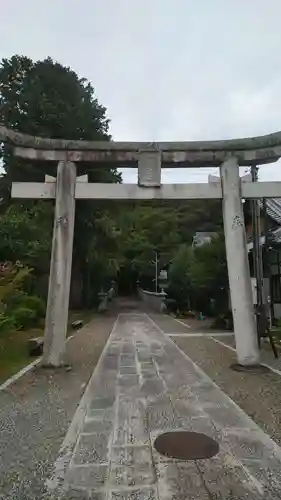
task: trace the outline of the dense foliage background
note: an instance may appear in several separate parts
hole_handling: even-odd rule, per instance
[[[154,263],[156,251],[159,258],[159,268],[169,269],[169,294],[176,299],[181,308],[203,306],[208,303],[210,296],[221,299],[227,287],[227,275],[223,237],[219,236],[209,245],[196,249],[191,247],[193,237],[196,231],[215,231],[221,233],[222,223],[220,202],[213,200],[198,200],[179,203],[164,202],[136,203],[77,201],[74,246],[71,300],[71,308],[91,308],[96,305],[99,291],[113,279],[117,280],[119,293],[134,293],[138,279],[145,288],[154,288],[155,268]],[[94,140],[101,139],[110,141],[109,124],[105,109],[96,97],[94,87],[84,78],[80,78],[74,71],[55,62],[49,58],[42,61],[33,61],[26,57],[16,55],[9,59],[3,59],[0,68],[0,122],[13,129],[30,134],[59,138]],[[9,280],[7,269],[12,273],[17,270],[19,265],[28,272],[14,293],[26,295],[46,300],[51,246],[54,203],[47,201],[30,200],[17,201],[10,198],[11,181],[43,181],[45,174],[55,174],[54,164],[26,161],[13,157],[8,145],[2,145],[0,153],[3,170],[0,180],[0,262],[6,265],[6,274],[0,285],[3,289]],[[104,165],[79,165],[81,172],[87,170],[91,182],[122,182],[121,176],[115,168],[110,169]],[[3,315],[8,306],[0,295]]]

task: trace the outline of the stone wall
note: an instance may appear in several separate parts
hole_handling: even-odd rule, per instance
[[[158,312],[163,312],[165,309],[165,303],[166,293],[164,292],[153,292],[145,290],[144,290],[140,288],[138,290],[138,294],[142,301],[147,304],[150,308]]]

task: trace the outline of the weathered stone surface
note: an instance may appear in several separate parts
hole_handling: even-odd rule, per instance
[[[38,337],[36,338],[32,338],[28,340],[28,350],[30,355],[33,356],[38,356],[42,355],[43,351],[44,339],[44,337]]]
[[[122,375],[121,372],[118,378],[118,384],[120,388],[120,390],[132,389],[138,387],[139,387],[139,375],[135,374],[128,375],[130,374]]]
[[[77,329],[82,327],[84,323],[83,320],[76,320],[71,323],[71,326],[73,329]]]
[[[142,142],[115,142],[93,141],[78,141],[37,137],[17,132],[1,125],[0,130],[0,136],[1,140],[17,146],[15,153],[20,156],[35,159],[57,160],[57,153],[61,153],[60,159],[67,161],[112,161],[115,165],[121,161],[122,165],[134,166],[135,162],[139,160],[139,152],[144,151],[154,153],[161,152],[161,160],[170,164],[175,162],[179,166],[194,164],[202,166],[210,163],[216,165],[228,157],[230,151],[239,158],[241,164],[253,161],[264,163],[277,160],[280,156],[281,133],[277,132],[263,136],[229,140],[211,141],[167,142],[152,143]]]
[[[65,467],[63,488],[87,488],[92,495],[106,494],[106,500],[169,500],[249,499],[261,500],[263,491],[270,500],[280,499],[281,478],[281,450],[273,445],[269,438],[238,408],[186,357],[176,347],[150,320],[148,316],[133,313],[120,315],[101,365],[93,376],[85,418],[80,426],[78,440],[73,453]],[[203,433],[215,439],[219,444],[220,450],[218,455],[212,459],[193,462],[182,462],[159,455],[154,448],[154,440],[163,432],[183,429]],[[115,372],[107,367],[108,351],[121,353],[122,361]]]
[[[131,486],[139,487],[145,485],[151,485],[156,483],[156,475],[154,466],[151,460],[151,451],[149,447],[135,446],[123,447],[118,448],[114,447],[112,451],[111,460],[110,486],[114,487],[119,486]]]
[[[135,356],[133,354],[131,355],[122,354],[120,358],[120,367],[128,367],[135,366]]]
[[[120,375],[137,375],[136,368],[136,366],[120,366]]]
[[[104,432],[108,432],[112,430],[112,422],[111,420],[107,420],[101,419],[100,420],[96,419],[87,419],[84,424],[82,429],[82,433],[89,434],[93,434]]]
[[[152,358],[149,350],[147,349],[138,349],[137,351],[137,355],[138,359],[141,363],[145,363],[144,362],[153,364],[153,358]]]
[[[135,465],[138,466],[142,466],[151,464],[151,450],[149,446],[132,446],[116,447],[114,446],[112,450],[111,457],[111,463],[121,465],[131,466]]]
[[[140,361],[141,370],[144,371],[148,371],[150,370],[154,372],[156,371],[155,363],[154,365],[153,359],[149,358],[151,359],[149,359],[145,361]]]
[[[169,461],[165,462],[157,462],[156,467],[157,471],[159,498],[171,498],[175,500],[186,500],[190,499],[199,500],[210,500],[210,497],[205,487],[201,476],[200,475],[195,463],[185,463],[173,461]]]
[[[110,408],[112,408],[114,404],[115,400],[114,398],[110,397],[101,397],[97,398],[93,398],[91,402],[90,408],[93,410],[98,410],[98,409],[102,410]]]
[[[77,487],[89,488],[93,488],[93,484],[97,488],[103,487],[108,477],[108,465],[91,465],[86,467],[82,465],[82,466],[69,467],[65,477],[65,481],[67,485],[74,485]]]
[[[164,405],[156,404],[148,407],[147,410],[147,416],[150,432],[159,430],[159,432],[177,428],[177,421],[175,413],[171,405]]]
[[[110,423],[113,419],[114,415],[111,408],[101,409],[93,409],[89,408],[86,419],[103,421],[105,422],[110,421]]]
[[[59,496],[59,500],[106,500],[106,494],[105,492],[97,491],[89,492],[82,490],[71,488],[64,492],[60,498]],[[56,500],[55,498],[51,500]]]
[[[133,489],[130,491],[113,491],[111,495],[111,500],[158,500],[158,496],[155,490],[153,489],[142,488],[140,489]]]
[[[113,464],[110,475],[109,486],[114,488],[119,487],[136,487],[152,485],[156,484],[156,475],[154,470],[150,465],[142,466],[114,466]]]
[[[281,469],[274,459],[273,457],[271,458],[264,458],[260,460],[248,458],[240,460],[241,461],[247,472],[257,479],[262,486],[264,493],[264,498],[273,499],[281,497]]]
[[[49,289],[46,314],[43,355],[43,365],[56,367],[64,363],[65,349],[68,320],[69,300],[72,260],[75,212],[76,167],[74,163],[63,161],[58,163],[56,187],[56,198],[50,271],[49,280]]]
[[[114,323],[115,317],[111,316],[102,322],[97,317],[77,335],[67,342],[67,361],[73,365],[73,371],[67,374],[65,370],[51,371],[33,370],[28,372],[4,391],[0,391],[0,498],[4,500],[61,500],[57,494],[47,493],[45,482],[52,474],[54,463],[57,459],[62,442],[79,403],[83,389],[87,384]],[[80,496],[76,496],[79,500],[83,498],[81,491]],[[68,498],[72,497],[67,493]]]
[[[220,436],[221,442],[224,448],[229,450],[232,454],[240,459],[256,459],[260,460],[264,458],[268,457],[269,450],[268,447],[264,447],[261,439],[260,432],[245,428],[238,428],[227,426],[221,430]]]
[[[112,370],[117,371],[118,367],[118,357],[115,355],[108,355],[104,358],[103,363],[104,367],[108,370]]]
[[[239,428],[240,426],[244,427],[244,420],[243,415],[241,415],[236,412],[231,412],[232,407],[229,405],[223,405],[213,406],[215,405],[210,405],[204,408],[207,410],[208,414],[212,419],[215,425],[219,428],[224,427],[227,420],[227,426],[230,427]]]
[[[73,460],[76,465],[80,464],[80,465],[89,463],[94,464],[103,464],[108,462],[108,449],[109,433],[97,433],[99,434],[82,435],[79,440],[77,447],[74,453]]]
[[[236,158],[231,157],[222,164],[220,169],[222,186],[224,194],[222,205],[225,239],[225,245],[228,268],[228,276],[230,288],[237,358],[238,363],[245,366],[259,364],[260,360],[260,352],[258,346],[256,321],[254,311],[253,298],[250,279],[250,272],[245,233],[244,217],[239,172],[239,164]]]
[[[263,489],[259,482],[249,476],[245,470],[240,466],[239,462],[235,463],[231,454],[229,456],[229,462],[220,460],[220,457],[215,458],[208,461],[197,461],[197,466],[204,479],[207,488],[210,493],[211,498],[214,498],[224,500],[239,500],[243,499],[252,500],[261,500],[265,498]]]
[[[116,424],[113,441],[113,445],[120,445],[124,446],[131,445],[149,445],[149,434],[146,422],[145,408],[142,400],[136,399],[135,401],[124,399],[121,396],[119,403]]]

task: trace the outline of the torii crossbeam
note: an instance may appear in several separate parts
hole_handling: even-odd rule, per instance
[[[56,202],[45,331],[43,365],[59,367],[64,361],[69,301],[75,209],[75,199],[147,200],[152,199],[222,199],[226,251],[238,364],[250,369],[259,364],[259,356],[247,251],[242,198],[271,198],[281,197],[281,182],[245,183],[241,182],[239,176],[239,166],[258,165],[277,161],[281,156],[281,132],[259,137],[221,141],[175,142],[146,143],[142,142],[80,141],[34,137],[16,132],[0,125],[0,141],[7,142],[14,146],[14,155],[31,160],[52,161],[58,163],[57,178],[53,180],[47,177],[44,183],[12,183],[12,197],[39,199],[55,198]],[[76,164],[80,162],[102,162],[109,166],[118,167],[138,167],[138,185],[130,184],[103,184],[88,183],[86,177],[76,177]],[[181,184],[161,185],[161,167],[175,168],[206,167],[219,165],[221,174],[220,182],[205,184]]]

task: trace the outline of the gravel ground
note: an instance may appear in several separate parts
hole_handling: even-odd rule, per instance
[[[66,438],[65,446],[54,466],[54,471],[48,482],[50,493],[44,500],[160,500],[196,500],[221,499],[276,500],[281,498],[281,451],[243,411],[233,404],[221,390],[178,349],[168,336],[162,333],[146,314],[137,312],[119,316],[98,368],[94,371],[91,382]],[[154,447],[155,439],[164,432],[182,430],[204,433],[218,443],[216,454],[212,458],[186,462],[159,454]],[[194,452],[196,448],[187,444],[181,448]]]
[[[200,337],[184,338],[181,337],[172,339],[181,349],[208,374],[226,394],[231,398],[267,433],[280,445],[281,443],[281,377],[273,372],[265,374],[254,375],[235,372],[229,368],[232,363],[236,361],[235,353],[223,346],[214,342],[212,339]],[[229,338],[223,342],[231,343]]]
[[[5,391],[0,392],[0,500],[33,500],[43,498],[45,491],[45,479],[50,476],[61,445],[87,383],[94,369],[116,319],[117,309],[111,313],[95,319],[78,333],[67,345],[68,360],[73,366],[72,371],[46,371],[38,368],[27,374]],[[235,361],[235,354],[226,347],[216,343],[211,338],[197,337],[175,337],[171,339],[195,362],[259,425],[279,444],[281,443],[281,376],[271,372],[263,375],[252,375],[234,372],[228,366]],[[165,315],[149,314],[165,333],[200,331],[201,326],[194,323],[190,329]],[[124,302],[117,306],[123,312],[138,310],[140,306]],[[231,338],[219,338],[226,343],[232,343]]]
[[[211,328],[212,320],[199,321],[198,319],[186,318],[174,318],[173,316],[166,314],[152,313],[154,312],[149,311],[149,315],[159,326],[165,333],[184,333],[188,334],[195,333],[207,333],[207,334],[217,333],[219,331]],[[224,332],[220,329],[219,334]],[[226,332],[227,334],[232,333],[230,332]]]
[[[116,318],[116,314],[112,313],[95,319],[81,330],[67,345],[67,361],[72,364],[72,371],[58,370],[59,371],[37,369],[25,375],[8,389],[0,393],[0,500],[33,500],[42,498],[45,486],[44,482],[51,470],[66,432],[88,381],[103,349]]]
[[[277,347],[276,345],[279,358],[275,359],[270,345],[268,339],[262,339],[261,342],[261,359],[262,363],[265,363],[273,367],[273,368],[281,371],[281,350],[278,344]],[[233,348],[235,348],[235,337],[231,337],[227,336],[229,337],[216,338],[219,340]]]

